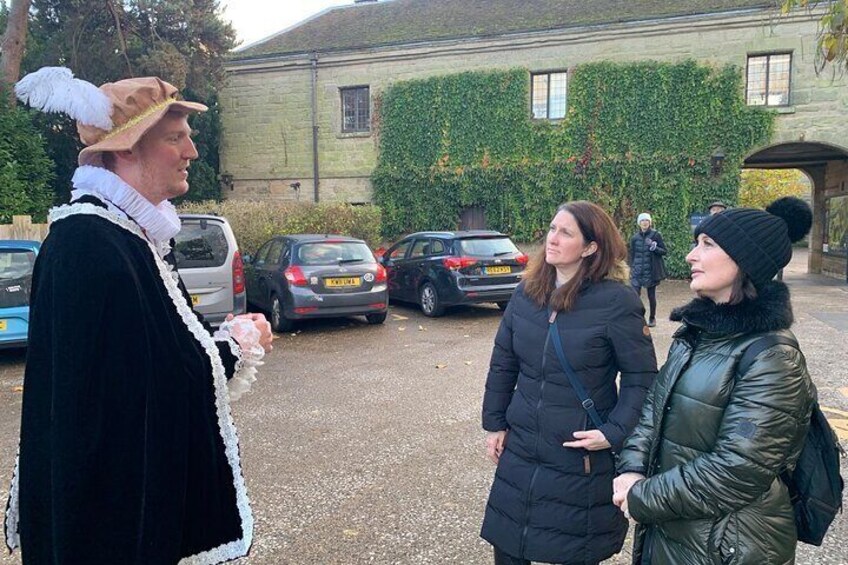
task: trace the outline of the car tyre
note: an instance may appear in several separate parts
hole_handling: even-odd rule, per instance
[[[506,310],[509,303],[509,301],[501,301],[496,303],[498,307],[501,311],[505,311]]]
[[[444,314],[445,309],[440,300],[436,287],[431,282],[426,282],[421,288],[419,292],[419,301],[421,309],[425,316],[432,317],[438,317]]]
[[[376,325],[383,324],[387,317],[387,312],[382,313],[368,314],[365,316],[368,324],[371,325]]]
[[[291,331],[294,327],[294,321],[285,317],[282,304],[277,295],[275,293],[271,298],[271,313],[270,311],[272,329],[276,332],[281,333]]]

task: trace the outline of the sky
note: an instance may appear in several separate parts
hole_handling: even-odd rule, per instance
[[[244,46],[283,30],[329,7],[353,4],[353,0],[221,0],[224,18],[231,21],[236,31],[238,40],[242,41],[241,46]]]

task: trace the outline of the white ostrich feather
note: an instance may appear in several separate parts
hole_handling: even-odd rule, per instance
[[[61,112],[86,125],[94,126],[109,131],[113,126],[111,119],[112,105],[108,97],[93,84],[74,77],[70,69],[62,67],[44,67],[23,77],[14,87],[18,99],[44,112]]]

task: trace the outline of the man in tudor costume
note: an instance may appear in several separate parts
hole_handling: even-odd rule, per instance
[[[66,68],[45,68],[24,78],[15,88],[20,99],[45,111],[63,111],[76,119],[83,144],[70,204],[50,211],[51,227],[35,266],[19,452],[4,521],[7,546],[21,549],[24,564],[129,564],[218,563],[246,555],[251,545],[253,521],[240,466],[238,440],[228,404],[254,380],[255,367],[271,343],[270,326],[261,315],[240,316],[223,324],[213,337],[204,321],[194,313],[186,290],[175,270],[170,245],[181,224],[168,199],[186,193],[188,164],[198,156],[187,120],[188,113],[206,111],[204,105],[177,100],[177,88],[155,77],[123,80],[97,87],[74,78]]]

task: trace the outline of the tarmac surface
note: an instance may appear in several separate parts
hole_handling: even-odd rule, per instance
[[[480,427],[480,407],[490,352],[501,314],[494,305],[457,309],[440,319],[424,318],[415,307],[394,305],[384,326],[371,326],[356,318],[303,324],[295,333],[279,336],[251,392],[232,406],[241,441],[243,467],[256,521],[253,550],[240,564],[491,564],[491,548],[477,536],[494,468],[484,457],[484,434]],[[806,274],[806,253],[801,250],[786,271],[784,280],[791,288],[797,321],[794,327],[827,414],[844,441],[848,442],[848,288],[845,282]],[[24,354],[20,351],[0,351],[0,503],[4,509],[17,445],[23,382]],[[676,324],[667,320],[669,310],[691,299],[687,283],[667,280],[658,288],[659,322],[653,333],[659,361],[664,360]],[[848,564],[848,518],[841,514],[821,548],[799,545],[798,564]],[[623,552],[605,564],[629,563],[629,539]],[[2,552],[0,564],[20,564],[20,555]]]

